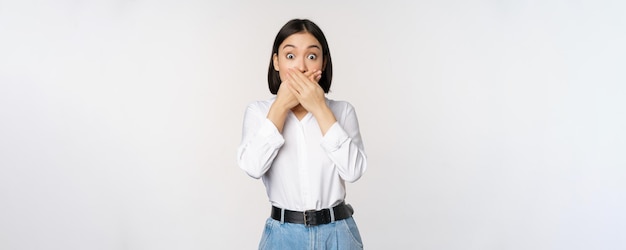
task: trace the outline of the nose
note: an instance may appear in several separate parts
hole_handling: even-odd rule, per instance
[[[298,60],[297,59],[296,65],[294,65],[296,69],[303,73],[307,71],[306,62],[305,64],[305,60],[306,59],[302,58]]]

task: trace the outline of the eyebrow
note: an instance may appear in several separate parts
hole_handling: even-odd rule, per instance
[[[320,50],[321,50],[320,46],[316,45],[311,45],[306,48],[316,48]],[[285,44],[287,45],[283,46],[283,50],[284,49],[288,47],[291,47],[296,48],[296,46],[289,44]]]

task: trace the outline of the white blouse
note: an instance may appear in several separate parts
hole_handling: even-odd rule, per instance
[[[353,182],[359,179],[366,170],[367,163],[356,114],[353,107],[348,102],[325,99],[328,105],[334,114],[337,120],[323,137],[315,117],[310,113],[306,114],[300,121],[290,110],[286,118],[282,135],[267,117],[270,108],[276,97],[269,100],[254,102],[248,105],[244,118],[242,140],[237,153],[239,166],[249,175],[254,178],[262,178],[271,204],[278,207],[296,211],[317,210],[334,206],[344,200],[346,194],[344,181]]]

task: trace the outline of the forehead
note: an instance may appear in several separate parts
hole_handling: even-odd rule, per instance
[[[312,46],[316,46],[321,49],[321,45],[320,43],[314,36],[307,32],[301,32],[299,33],[295,33],[287,37],[281,44],[279,48],[279,49],[283,49],[284,47],[288,45],[292,46],[296,48],[308,48]]]

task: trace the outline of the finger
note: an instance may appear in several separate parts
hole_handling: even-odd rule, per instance
[[[300,95],[300,92],[291,84],[286,84],[287,88],[291,93],[292,95],[296,96],[297,99]]]
[[[304,88],[311,85],[312,83],[308,77],[303,73],[297,70],[291,70],[290,72],[293,78],[293,80],[299,82],[296,84],[300,85],[301,88]]]
[[[315,70],[311,72],[313,73],[309,75],[308,74],[307,79],[309,79],[311,84],[317,83],[321,78],[322,72],[321,70]],[[306,74],[305,75],[306,77]]]
[[[308,78],[314,75],[317,71],[318,70],[315,70],[311,71],[307,71],[303,73],[307,78]]]
[[[309,78],[311,81],[318,82],[321,78],[322,71],[318,70],[314,72]]]
[[[301,76],[303,76],[303,72],[302,74],[300,71],[292,69],[289,69],[288,74],[292,83],[293,83],[292,86],[299,92],[300,92],[306,87],[306,83],[302,80]]]

